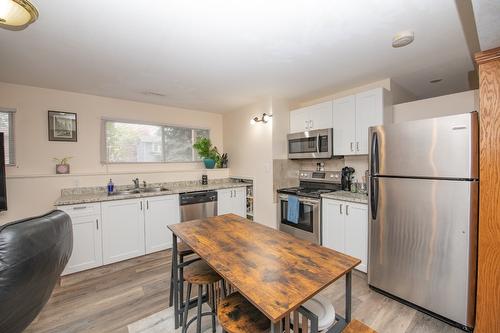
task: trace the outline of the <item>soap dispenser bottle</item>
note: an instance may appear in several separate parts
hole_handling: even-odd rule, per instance
[[[112,179],[110,179],[107,185],[107,190],[108,194],[112,194],[114,190],[114,182],[113,184]]]

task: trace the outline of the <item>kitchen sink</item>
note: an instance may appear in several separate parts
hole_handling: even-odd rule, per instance
[[[141,193],[141,191],[137,189],[133,189],[129,190],[121,190],[115,191],[109,194],[110,195],[122,195],[137,194]]]
[[[148,188],[144,188],[140,189],[140,192],[147,192],[145,193],[154,192],[161,192],[168,191],[169,189],[161,187],[146,187]]]
[[[137,188],[126,190],[119,190],[115,191],[108,195],[127,195],[145,193],[151,193],[169,191],[169,189],[162,187],[146,187],[148,188],[143,188],[137,189]]]

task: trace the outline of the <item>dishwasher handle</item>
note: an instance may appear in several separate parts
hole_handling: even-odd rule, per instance
[[[200,203],[213,202],[217,201],[217,192],[215,191],[201,191],[197,192],[189,192],[180,194],[180,204],[181,206],[185,205],[196,204]]]

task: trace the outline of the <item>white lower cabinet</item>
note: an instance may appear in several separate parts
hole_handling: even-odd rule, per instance
[[[169,195],[165,196],[152,197],[144,199],[145,208],[145,239],[146,253],[150,253],[166,249],[172,247],[172,234],[167,225],[175,224],[180,222],[179,197],[178,195]]]
[[[323,246],[330,248],[357,258],[363,262],[355,268],[361,271],[367,273],[368,243],[368,208],[366,204],[361,204],[329,199],[322,199],[322,232]]]
[[[61,206],[56,208],[65,212],[71,217],[73,230],[73,248],[71,256],[62,274],[63,275],[69,274],[80,271],[100,266],[103,264],[102,257],[101,220],[99,203],[95,204],[86,204],[66,206]]]
[[[242,217],[246,217],[246,187],[237,187],[239,188],[234,188],[217,190],[218,199],[217,197],[217,207],[218,215],[233,213]]]
[[[108,264],[146,254],[145,253],[145,240],[144,236],[145,232],[144,221],[144,205],[142,199],[131,199],[127,200],[120,200],[104,202],[101,204],[102,216],[103,261],[104,264]]]

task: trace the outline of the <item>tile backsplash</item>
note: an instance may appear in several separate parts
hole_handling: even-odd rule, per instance
[[[301,170],[316,170],[316,164],[319,162],[323,162],[325,165],[325,170],[332,171],[340,171],[343,167],[348,166],[353,167],[355,170],[354,176],[357,181],[363,181],[365,176],[365,171],[368,170],[368,155],[360,155],[358,156],[346,156],[343,158],[332,159],[304,160],[300,161],[299,164]]]
[[[365,176],[365,172],[368,168],[368,155],[361,155],[359,156],[347,156],[343,158],[332,159],[302,160],[274,159],[273,162],[273,191],[275,194],[277,189],[282,188],[296,186],[299,184],[298,176],[299,170],[316,170],[316,163],[321,162],[325,163],[325,170],[334,171],[340,171],[343,167],[348,166],[353,167],[355,170],[354,176],[356,181],[363,182]]]

